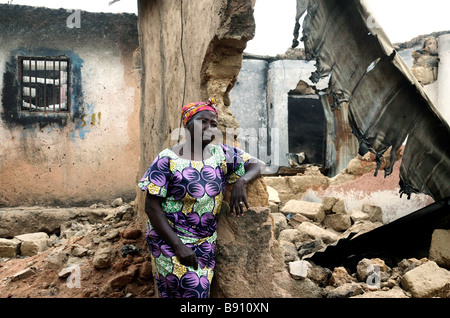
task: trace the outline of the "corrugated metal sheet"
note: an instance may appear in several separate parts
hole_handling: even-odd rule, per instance
[[[450,196],[450,128],[391,44],[387,36],[382,29],[373,23],[373,18],[364,1],[354,0],[298,0],[298,18],[307,10],[307,14],[303,23],[303,38],[307,58],[316,60],[317,71],[311,75],[311,80],[315,82],[331,74],[329,93],[333,96],[332,108],[339,108],[344,103],[348,103],[348,120],[353,133],[359,140],[359,154],[363,155],[370,151],[375,154],[378,161],[391,146],[391,165],[385,169],[385,176],[391,174],[396,151],[407,140],[400,170],[400,185],[402,194],[423,193],[430,195],[437,201]],[[298,30],[298,23],[293,34]],[[293,46],[297,44],[295,38]]]

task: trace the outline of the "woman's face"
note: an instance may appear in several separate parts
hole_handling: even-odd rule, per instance
[[[191,135],[191,140],[199,140],[200,137],[203,144],[212,142],[214,140],[215,136],[214,137],[217,127],[217,119],[215,113],[211,111],[201,111],[192,117],[192,118],[189,122],[186,127]]]

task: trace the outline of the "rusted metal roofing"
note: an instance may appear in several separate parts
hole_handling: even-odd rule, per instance
[[[303,24],[303,35],[301,39],[304,43],[307,59],[316,61],[317,71],[312,74],[310,79],[314,82],[331,74],[329,93],[333,96],[332,109],[338,109],[344,104],[348,104],[348,118],[353,134],[357,137],[359,144],[359,154],[363,155],[370,151],[375,154],[378,163],[385,152],[392,146],[390,161],[391,165],[385,168],[385,176],[391,175],[396,152],[407,139],[400,171],[400,193],[409,196],[413,193],[426,193],[438,201],[450,196],[450,127],[428,97],[420,84],[400,57],[381,27],[373,22],[373,17],[363,0],[297,0],[297,20],[307,11]],[[297,38],[300,25],[297,21],[294,33],[295,37],[293,47],[299,44]]]

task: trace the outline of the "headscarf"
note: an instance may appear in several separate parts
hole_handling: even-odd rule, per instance
[[[183,126],[187,127],[186,126],[190,119],[196,114],[202,111],[206,110],[211,111],[215,113],[216,117],[218,116],[217,107],[214,98],[210,98],[207,102],[200,102],[190,103],[182,107],[182,111],[181,112],[182,114]]]

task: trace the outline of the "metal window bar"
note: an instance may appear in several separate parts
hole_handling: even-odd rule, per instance
[[[19,72],[21,87],[21,109],[24,110],[43,112],[68,112],[70,109],[70,100],[69,96],[70,88],[70,59],[66,57],[19,57]]]

